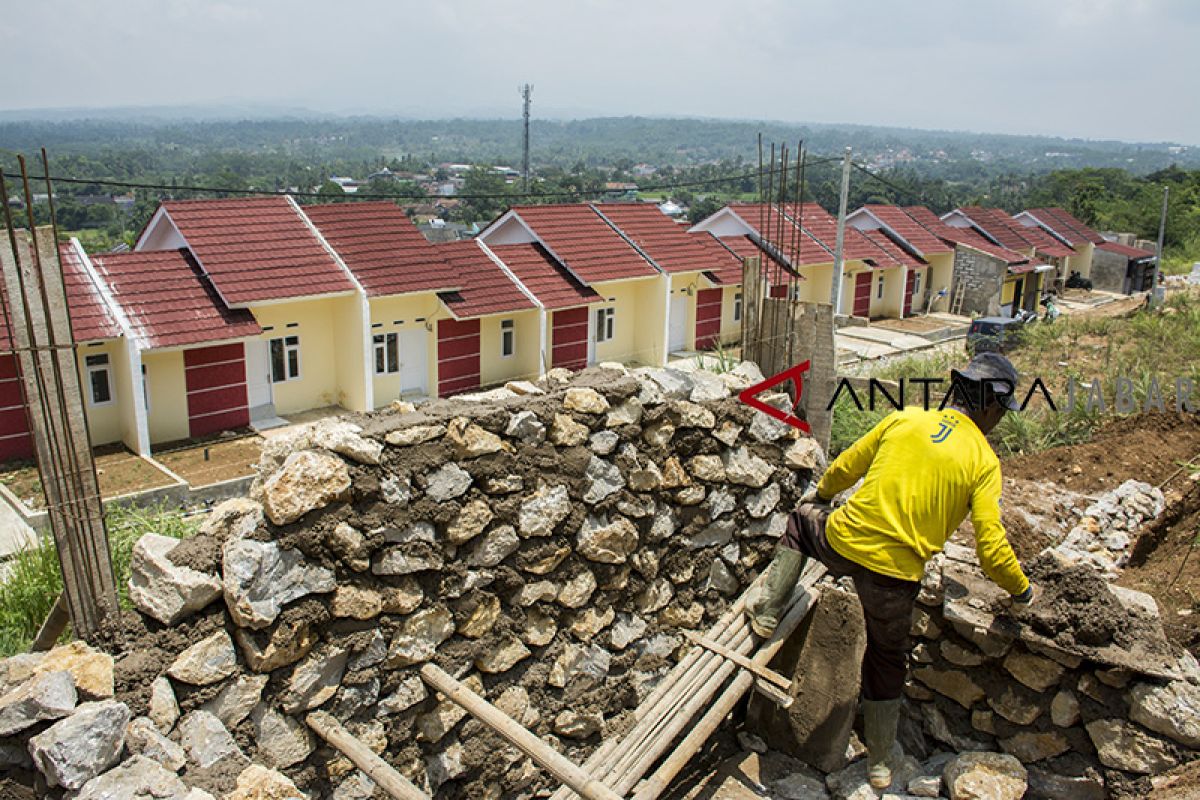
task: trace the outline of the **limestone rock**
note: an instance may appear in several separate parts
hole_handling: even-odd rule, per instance
[[[712,411],[705,407],[689,401],[679,401],[671,405],[678,419],[677,426],[681,428],[692,427],[709,430],[715,427],[715,416]]]
[[[366,545],[366,539],[360,531],[347,523],[339,522],[327,536],[326,543],[330,550],[339,557],[353,570],[357,572],[364,572],[370,567]]]
[[[552,686],[561,688],[579,681],[581,688],[598,684],[607,677],[612,657],[606,650],[594,645],[586,647],[570,644],[562,652],[551,667],[547,681]]]
[[[195,710],[184,716],[179,723],[180,743],[188,755],[190,761],[202,769],[206,769],[226,759],[244,759],[242,752],[227,729],[214,715],[202,710]]]
[[[167,554],[179,544],[179,539],[149,533],[142,536],[134,545],[130,563],[129,598],[139,610],[166,625],[172,625],[184,617],[203,608],[221,595],[221,583],[216,577],[187,567],[178,567],[168,559]]]
[[[615,432],[606,430],[593,433],[589,438],[589,448],[595,453],[600,456],[607,456],[614,452],[620,442],[620,438]]]
[[[220,542],[233,538],[244,538],[253,533],[264,520],[263,508],[259,502],[243,497],[229,499],[216,505],[197,531],[198,535],[209,536]]]
[[[519,548],[520,540],[514,528],[510,525],[502,525],[494,528],[475,544],[466,561],[468,566],[491,567],[497,566],[506,558]]]
[[[1050,712],[1053,724],[1059,727],[1070,727],[1078,723],[1080,718],[1080,705],[1073,693],[1067,690],[1060,690],[1055,696],[1051,704]]]
[[[1004,660],[1004,668],[1019,681],[1030,688],[1040,692],[1048,689],[1058,684],[1065,672],[1065,668],[1053,660],[1032,654],[1013,650]]]
[[[701,604],[694,602],[686,606],[676,605],[670,605],[660,613],[659,618],[661,624],[669,628],[696,629],[703,620],[704,609]]]
[[[190,793],[188,788],[177,775],[154,760],[140,755],[135,755],[113,769],[88,781],[73,800],[195,800],[196,796]]]
[[[591,597],[597,586],[595,575],[591,571],[584,570],[563,584],[556,598],[558,603],[566,608],[577,609],[585,605]]]
[[[1041,715],[1044,705],[1044,700],[1036,695],[1022,692],[1019,687],[1007,685],[999,693],[988,697],[988,703],[992,709],[1006,719],[1018,725],[1030,725]]]
[[[455,451],[456,457],[462,459],[473,458],[500,451],[504,445],[499,436],[464,418],[454,418],[449,424],[444,439],[451,444]]]
[[[690,396],[694,383],[689,373],[679,370],[664,368],[642,368],[634,371],[644,382],[651,382],[657,386],[662,397],[680,399]]]
[[[719,375],[702,370],[692,372],[693,387],[688,399],[693,403],[705,403],[720,400],[730,396],[730,391]]]
[[[931,689],[953,700],[968,709],[976,702],[984,698],[985,692],[964,673],[959,671],[943,670],[932,667],[925,667],[914,670],[913,676]]]
[[[554,617],[536,609],[531,609],[526,615],[525,627],[521,635],[524,642],[531,646],[540,647],[550,644],[557,632],[557,625]]]
[[[469,609],[458,624],[456,633],[469,638],[480,638],[492,630],[501,613],[501,605],[499,599],[494,595],[484,593]]]
[[[725,596],[731,596],[737,593],[741,585],[722,559],[713,559],[710,567],[709,576],[705,588],[707,590],[714,590]]]
[[[148,711],[148,716],[154,723],[160,732],[166,734],[172,731],[180,715],[180,710],[169,679],[161,675],[152,682]]]
[[[435,607],[416,612],[406,619],[400,630],[393,639],[389,651],[387,665],[392,668],[412,665],[428,660],[434,655],[437,647],[454,633],[455,627],[451,611],[442,607]]]
[[[781,499],[781,489],[777,483],[771,483],[759,491],[748,495],[746,499],[746,506],[747,512],[752,518],[759,519],[765,517],[776,509]]]
[[[596,456],[591,456],[584,476],[588,482],[583,498],[584,502],[593,505],[600,502],[625,487],[625,481],[618,467],[614,464]]]
[[[283,698],[282,709],[289,714],[297,714],[318,707],[333,697],[340,685],[348,658],[348,651],[341,647],[332,647],[317,653],[310,655],[294,669]]]
[[[670,581],[664,578],[658,578],[647,585],[637,596],[635,600],[639,613],[648,614],[658,611],[665,607],[673,597],[674,591]]]
[[[260,630],[275,621],[284,605],[307,595],[332,591],[336,584],[333,572],[322,567],[308,564],[303,554],[295,550],[283,549],[274,541],[262,542],[245,539],[228,540],[223,549],[223,587],[226,603],[233,619],[240,626]]]
[[[60,671],[65,671],[70,673],[76,689],[82,699],[89,700],[98,700],[111,698],[114,694],[114,661],[111,655],[95,649],[82,641],[77,640],[57,646],[44,654],[40,654],[40,659],[32,671],[34,675]]]
[[[711,482],[723,482],[726,476],[723,463],[718,455],[698,455],[691,458],[688,463],[688,470],[692,476],[698,479]]]
[[[603,728],[603,717],[597,713],[580,713],[567,708],[555,717],[553,727],[555,733],[566,738],[577,739],[584,739],[601,732]]]
[[[441,751],[430,755],[426,757],[426,776],[432,790],[436,793],[439,788],[448,781],[456,779],[466,772],[465,755],[465,750],[460,742],[454,741]]]
[[[825,455],[816,439],[806,437],[796,440],[784,453],[784,462],[786,466],[795,469],[804,469],[814,471],[822,470],[826,462]]]
[[[571,501],[566,487],[562,485],[547,486],[543,485],[525,499],[518,512],[518,529],[521,536],[548,536],[552,534],[556,526],[571,513]]]
[[[381,443],[360,436],[362,430],[360,426],[339,419],[327,419],[316,423],[311,427],[310,440],[313,446],[334,452],[363,464],[378,465],[383,447]]]
[[[236,789],[223,800],[294,800],[304,796],[290,779],[281,773],[257,764],[250,764],[238,775]]]
[[[531,703],[528,692],[523,686],[513,685],[504,690],[494,703],[496,707],[520,724],[528,728],[536,724],[540,717],[537,708]]]
[[[264,703],[255,708],[252,717],[255,733],[256,757],[268,766],[276,768],[285,768],[301,762],[309,756],[314,748],[314,741],[306,725],[294,718],[282,715]]]
[[[268,632],[257,632],[242,628],[235,629],[234,636],[251,670],[261,673],[267,673],[284,666],[294,663],[307,655],[318,639],[309,624],[303,623],[276,626]]]
[[[704,499],[706,494],[706,490],[704,486],[697,485],[683,488],[677,491],[674,496],[675,503],[680,506],[692,506],[699,505]]]
[[[692,484],[691,478],[683,468],[677,456],[672,455],[663,463],[661,486],[668,489],[688,486]]]
[[[132,716],[127,706],[121,702],[108,700],[80,704],[72,715],[60,720],[29,740],[28,749],[36,767],[45,777],[50,786],[60,786],[69,790],[78,789],[116,762],[124,746],[126,729]]]
[[[1028,772],[1017,758],[1009,755],[987,752],[966,752],[959,755],[947,764],[943,773],[944,784],[951,800],[1021,800],[1027,789]]]
[[[126,746],[131,754],[143,756],[156,762],[175,774],[186,765],[186,755],[182,747],[164,736],[148,717],[138,717],[129,723],[126,732]]]
[[[380,478],[379,483],[380,495],[386,504],[403,506],[410,502],[412,495],[412,485],[410,479],[392,475],[385,475]]]
[[[417,445],[441,437],[446,431],[446,426],[438,423],[433,425],[423,425],[407,427],[388,433],[385,437],[386,443],[393,446],[401,447]]]
[[[481,671],[488,674],[499,674],[507,671],[532,654],[522,641],[512,634],[507,634],[475,658],[475,666]]]
[[[263,691],[269,679],[268,675],[256,675],[252,676],[240,676],[228,684],[213,698],[200,707],[215,715],[227,728],[233,728],[246,718],[259,702]]]
[[[236,652],[228,634],[223,629],[192,645],[179,654],[166,672],[170,677],[181,682],[199,686],[211,685],[225,679],[234,673],[237,668]]]
[[[385,531],[384,542],[395,544],[407,544],[417,542],[432,544],[437,541],[437,529],[431,522],[421,520],[413,522],[403,527],[389,528]]]
[[[493,513],[489,505],[481,500],[474,500],[464,505],[457,518],[447,529],[447,538],[452,544],[459,545],[472,539],[483,531],[491,521],[493,517]]]
[[[652,491],[662,486],[663,476],[657,465],[649,461],[645,465],[631,470],[629,474],[628,485],[631,490],[640,492],[645,491]]]
[[[426,477],[426,495],[435,502],[440,503],[459,497],[467,491],[473,480],[470,474],[456,463],[451,462],[430,473]]]
[[[371,572],[376,575],[389,576],[403,576],[421,572],[442,569],[444,562],[441,550],[424,543],[415,543],[407,545],[400,545],[385,550],[378,554],[371,567]]]
[[[1109,768],[1142,774],[1160,773],[1173,767],[1178,761],[1170,746],[1163,740],[1126,721],[1118,719],[1096,719],[1086,725],[1086,730],[1096,749],[1100,762]]]
[[[339,584],[335,590],[330,605],[331,612],[335,618],[348,618],[363,621],[375,618],[382,612],[382,597],[379,591],[369,587],[350,584]]]
[[[623,650],[643,635],[647,627],[647,623],[636,615],[622,613],[617,615],[616,620],[609,632],[611,648],[618,650]]]
[[[730,482],[754,488],[762,488],[767,484],[773,473],[773,467],[761,458],[752,453],[743,445],[726,451],[722,457],[724,462],[727,478]]]
[[[949,639],[943,639],[940,644],[941,656],[951,663],[958,666],[969,667],[981,665],[984,659],[982,655]]]
[[[665,419],[643,428],[642,436],[645,442],[652,447],[661,448],[665,448],[670,444],[675,432],[675,426]]]
[[[826,776],[826,784],[832,797],[842,800],[872,800],[877,796],[867,780],[867,766],[866,759],[860,759],[840,771],[831,773]],[[920,764],[914,757],[903,755],[898,747],[893,750],[893,786],[904,786],[920,773]]]
[[[573,616],[570,626],[570,631],[576,638],[582,641],[589,641],[611,624],[615,617],[615,611],[610,605],[601,610],[593,606],[582,610]]]
[[[342,459],[327,454],[304,450],[288,456],[281,469],[263,482],[263,508],[268,518],[276,525],[286,525],[299,519],[310,511],[323,507],[337,499],[347,496],[351,486],[348,468]]]
[[[735,529],[734,521],[728,519],[723,519],[712,523],[687,540],[687,547],[691,550],[724,545],[732,541]]]
[[[597,562],[612,564],[623,564],[638,545],[638,530],[628,519],[619,516],[610,522],[605,515],[588,515],[582,524],[577,537],[577,550],[584,557]]]
[[[569,414],[555,413],[548,438],[551,443],[558,446],[569,447],[578,446],[586,442],[590,432],[587,426],[576,422]]]
[[[637,425],[641,420],[644,410],[641,401],[635,397],[630,397],[611,410],[606,417],[605,426],[611,428],[627,425]]]
[[[404,577],[396,585],[384,587],[381,591],[381,609],[383,613],[406,615],[417,609],[424,600],[424,592],[420,585],[412,577]]]
[[[563,398],[563,407],[569,411],[592,414],[600,414],[609,410],[609,404],[606,398],[594,389],[582,387],[574,387],[567,390]]]
[[[712,436],[727,447],[733,447],[737,442],[743,430],[742,426],[736,424],[729,420],[725,420],[712,432]]]
[[[0,697],[0,736],[10,736],[31,727],[41,721],[61,718],[70,714],[76,706],[77,696],[75,685],[70,673],[61,670],[35,675]]]
[[[1130,718],[1151,730],[1166,736],[1192,749],[1200,749],[1200,686],[1183,680],[1176,680],[1162,686],[1144,683],[1136,684],[1130,692]]]
[[[1027,731],[1023,731],[1000,741],[1001,748],[1007,753],[1016,757],[1023,763],[1032,763],[1059,755],[1069,750],[1070,746],[1065,736],[1060,732],[1055,731],[1043,733],[1038,733]]]
[[[415,674],[403,680],[392,694],[380,701],[378,708],[379,715],[384,716],[398,714],[410,708],[423,701],[429,694],[423,680]]]
[[[525,608],[538,602],[555,600],[559,589],[552,581],[544,580],[526,584],[518,592],[512,601],[517,605]]]

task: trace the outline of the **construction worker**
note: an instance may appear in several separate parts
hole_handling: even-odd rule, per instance
[[[1006,356],[987,351],[974,357],[966,369],[952,371],[951,399],[943,410],[912,407],[891,413],[830,464],[820,481],[789,517],[788,527],[759,591],[747,607],[752,628],[760,636],[769,638],[809,556],[820,561],[832,575],[852,577],[865,616],[867,644],[862,666],[864,736],[868,750],[868,776],[872,786],[882,790],[891,784],[890,756],[894,746],[907,663],[911,619],[926,561],[939,550],[971,510],[980,565],[990,578],[1012,595],[1017,608],[1027,607],[1035,593],[1006,538],[1000,515],[1001,477],[998,459],[985,437],[1009,410],[1019,407],[1014,395],[1018,375]],[[842,505],[831,510],[831,500],[862,478],[862,486]]]

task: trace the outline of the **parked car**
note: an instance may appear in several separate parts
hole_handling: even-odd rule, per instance
[[[1011,348],[1017,341],[1025,320],[1021,318],[999,317],[980,317],[972,321],[967,334],[966,347],[968,354],[991,351],[1003,352]]]

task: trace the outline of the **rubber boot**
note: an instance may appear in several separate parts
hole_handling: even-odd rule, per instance
[[[748,616],[752,630],[759,636],[765,639],[770,637],[779,623],[779,617],[801,574],[806,558],[802,553],[787,547],[780,547],[767,569],[765,577],[757,594],[747,605]]]
[[[864,736],[868,752],[868,779],[872,787],[878,789],[886,789],[891,785],[892,779],[891,767],[889,763],[896,738],[901,699],[881,701],[863,700],[864,722]]]

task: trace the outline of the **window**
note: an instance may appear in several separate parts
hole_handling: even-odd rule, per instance
[[[611,307],[597,309],[596,314],[596,342],[605,342],[613,339],[615,332],[615,308]]]
[[[882,273],[879,277],[877,288],[877,299],[883,299],[885,281],[884,280],[885,277]]]
[[[398,334],[394,332],[373,335],[375,374],[393,374],[399,372],[398,343]]]
[[[918,297],[920,296],[921,288],[921,282],[922,272],[913,272],[913,287],[912,292],[913,296]]]
[[[740,322],[742,318],[743,295],[740,293],[735,293],[733,301],[733,321]]]
[[[141,364],[141,368],[143,395],[144,409],[148,411],[150,408],[150,396],[147,375],[147,368],[145,364]]]
[[[501,330],[501,357],[510,357],[514,355],[515,351],[515,328],[513,319],[501,320],[500,326]]]
[[[85,362],[87,371],[91,405],[96,406],[109,405],[113,400],[110,377],[109,358],[107,354],[86,355]]]
[[[300,375],[300,354],[299,337],[295,335],[270,339],[271,380],[276,383],[299,379]]]

